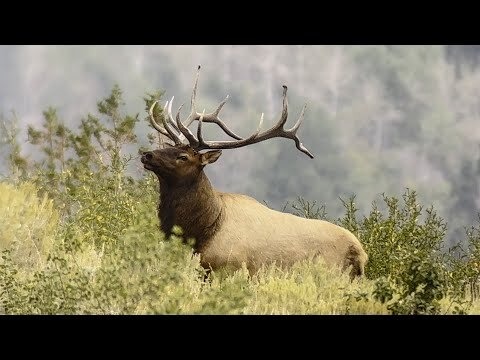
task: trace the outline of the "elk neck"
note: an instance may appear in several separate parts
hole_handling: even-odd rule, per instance
[[[194,247],[195,251],[200,251],[205,244],[215,233],[220,225],[223,218],[223,214],[222,201],[217,193],[213,188],[209,180],[202,170],[198,177],[191,183],[180,185],[172,185],[159,178],[160,182],[160,201],[158,209],[158,213],[161,229],[168,238],[171,234],[173,225],[180,226],[183,232],[184,241],[192,238],[196,239]]]

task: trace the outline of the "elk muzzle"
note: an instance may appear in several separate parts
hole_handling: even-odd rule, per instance
[[[141,161],[144,165],[144,168],[148,170],[152,170],[152,168],[150,162],[152,161],[153,157],[153,156],[152,152],[148,151],[149,152],[143,152],[142,154]]]

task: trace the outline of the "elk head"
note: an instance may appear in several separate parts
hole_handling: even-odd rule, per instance
[[[166,102],[161,120],[163,126],[159,125],[154,117],[153,111],[158,101],[152,104],[149,111],[151,125],[159,132],[175,143],[162,149],[147,152],[143,153],[141,160],[144,165],[145,169],[153,171],[157,176],[170,183],[182,184],[196,177],[202,170],[204,166],[217,160],[221,154],[220,149],[231,149],[245,146],[267,140],[271,138],[280,137],[291,139],[295,142],[297,149],[311,158],[315,157],[303,145],[296,134],[303,120],[306,106],[304,106],[298,119],[292,128],[285,130],[284,128],[288,115],[287,86],[283,85],[283,107],[280,119],[274,126],[267,130],[261,131],[263,120],[263,112],[257,130],[249,137],[243,138],[232,132],[219,117],[219,113],[228,99],[228,95],[211,114],[198,113],[195,106],[200,66],[198,67],[191,99],[191,111],[184,123],[180,119],[180,114],[183,104],[179,107],[174,121],[172,113],[173,98]],[[214,141],[205,141],[202,135],[202,123],[215,123],[229,136],[236,140]],[[196,136],[188,128],[194,121],[198,121]],[[199,151],[211,149],[215,151],[202,153]],[[188,144],[182,143],[184,138],[188,140]]]
[[[152,171],[160,178],[169,184],[178,186],[187,185],[196,179],[205,165],[216,161],[221,156],[221,150],[215,150],[204,153],[200,153],[188,145],[178,145],[176,146],[170,146],[163,149],[145,152],[142,155],[141,159],[145,169]]]

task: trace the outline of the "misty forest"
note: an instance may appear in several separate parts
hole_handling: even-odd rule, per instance
[[[241,45],[138,45],[130,46],[0,46],[0,314],[480,314],[479,284],[480,270],[480,126],[480,46],[335,45]],[[182,116],[187,117],[197,66],[201,65],[197,95],[197,111],[211,112],[229,94],[220,116],[232,131],[245,138],[255,132],[263,113],[262,130],[273,127],[282,112],[282,85],[288,86],[289,116],[285,128],[293,126],[306,103],[305,116],[297,135],[315,158],[308,158],[290,139],[274,138],[244,147],[224,150],[220,159],[204,169],[216,190],[249,195],[272,209],[308,218],[326,219],[353,232],[369,255],[364,277],[350,281],[348,275],[311,258],[286,269],[270,264],[252,276],[247,270],[206,272],[179,229],[169,236],[160,231],[157,210],[160,189],[156,175],[144,169],[140,159],[142,151],[157,149],[165,140],[150,125],[148,110],[159,99],[158,117],[165,116],[161,107],[173,98],[174,114],[183,102]],[[228,140],[219,127],[203,124],[203,137],[209,140]]]

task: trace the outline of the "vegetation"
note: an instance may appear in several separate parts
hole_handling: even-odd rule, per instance
[[[129,154],[125,149],[138,146],[134,130],[141,118],[123,114],[122,91],[115,85],[110,95],[97,104],[98,116],[88,114],[77,129],[70,129],[61,121],[55,109],[50,108],[44,112],[44,122],[39,130],[29,126],[28,133],[31,144],[37,148],[38,159],[23,158],[17,139],[14,118],[3,122],[3,147],[8,150],[9,175],[0,182],[0,313],[9,314],[345,314],[463,314],[480,312],[478,280],[480,276],[480,227],[467,228],[464,246],[445,248],[446,223],[433,208],[420,205],[416,191],[407,188],[401,198],[384,195],[382,203],[373,202],[369,214],[361,216],[354,196],[342,201],[345,215],[333,221],[349,229],[359,237],[369,255],[365,278],[352,282],[337,269],[327,269],[320,260],[304,261],[285,271],[270,265],[251,277],[245,269],[231,273],[218,271],[207,275],[190,247],[182,242],[181,231],[165,239],[159,231],[157,213],[158,183],[150,172],[139,178],[128,175],[128,167],[138,162],[139,158]],[[309,218],[329,218],[326,207],[299,197],[296,202],[282,209]],[[160,90],[145,97],[146,106],[163,95]],[[159,139],[150,136],[151,144]]]
[[[338,197],[346,198],[355,192],[360,215],[368,215],[371,200],[382,201],[378,194],[383,193],[400,198],[405,187],[417,190],[420,203],[432,204],[448,222],[446,241],[450,247],[464,240],[464,227],[475,223],[480,203],[479,132],[474,131],[479,121],[480,45],[239,45],[164,45],[160,46],[128,45],[73,45],[69,46],[7,45],[0,48],[0,111],[16,121],[20,154],[38,162],[39,146],[26,143],[27,135],[23,129],[30,123],[41,129],[42,111],[53,105],[57,116],[67,128],[77,130],[79,119],[94,108],[96,101],[110,91],[115,81],[124,89],[125,109],[134,114],[143,108],[142,93],[161,85],[169,100],[175,94],[173,112],[184,102],[182,115],[187,113],[196,65],[203,64],[199,85],[199,112],[205,107],[208,112],[229,93],[229,99],[222,112],[224,119],[235,132],[245,136],[255,130],[261,113],[265,113],[264,128],[277,121],[281,107],[282,83],[289,86],[291,117],[287,125],[293,124],[303,104],[307,103],[306,119],[298,133],[305,145],[316,156],[313,161],[296,152],[281,139],[231,152],[207,172],[213,183],[223,190],[250,194],[278,209],[288,200],[290,204],[299,195],[325,204],[331,217],[342,217],[344,209]],[[137,143],[147,147],[147,126],[136,126]],[[7,152],[0,151],[0,174],[8,174]],[[205,138],[217,138],[217,128],[205,126]],[[125,146],[122,152],[135,154],[139,147]],[[59,138],[59,144],[53,144],[53,151],[58,151],[63,141]],[[95,119],[85,119],[89,127]],[[141,173],[131,166],[135,176]],[[13,108],[17,114],[8,115]]]

